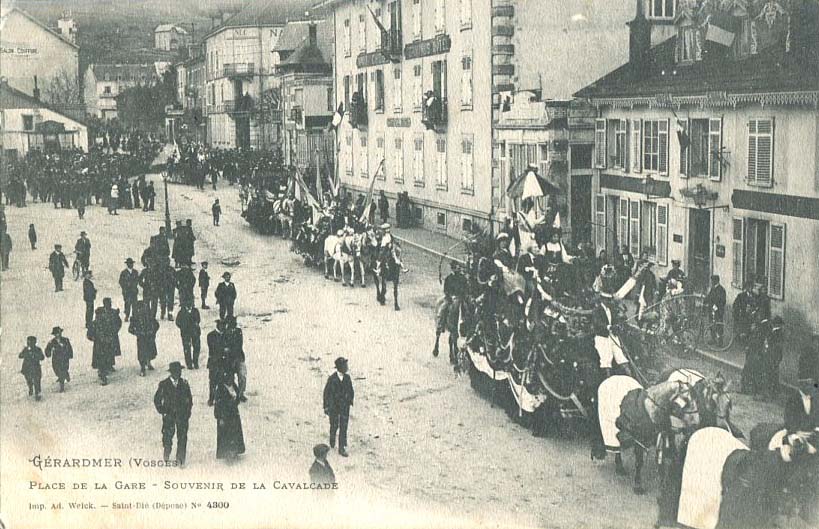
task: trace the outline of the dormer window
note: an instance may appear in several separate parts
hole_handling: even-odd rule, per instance
[[[697,26],[690,25],[678,27],[678,34],[676,54],[677,63],[690,63],[701,59],[699,35],[699,29]]]
[[[648,18],[658,20],[673,20],[675,16],[675,0],[649,0]]]

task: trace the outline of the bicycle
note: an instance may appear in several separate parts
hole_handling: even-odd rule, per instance
[[[72,276],[75,281],[79,280],[82,275],[82,265],[79,256],[78,252],[74,252],[75,257],[72,266]]]

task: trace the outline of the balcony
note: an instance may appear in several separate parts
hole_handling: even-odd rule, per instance
[[[224,77],[233,78],[245,78],[254,76],[255,72],[255,63],[228,63],[223,65],[223,73]]]
[[[117,94],[110,92],[104,92],[99,95],[99,98],[108,99],[115,99],[117,96]]]
[[[427,130],[433,130],[440,131],[446,128],[448,121],[448,102],[447,98],[442,98],[431,92],[424,97],[422,104],[422,122],[425,126]]]
[[[223,102],[219,107],[219,111],[230,114],[247,114],[255,110],[255,106],[252,99],[248,96],[235,100],[224,100]]]
[[[381,44],[380,49],[381,53],[387,57],[393,62],[399,62],[403,55],[403,39],[401,30],[398,28],[390,28],[389,30],[381,32]]]

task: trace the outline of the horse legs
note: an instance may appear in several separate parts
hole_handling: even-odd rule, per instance
[[[640,495],[645,494],[645,489],[642,482],[642,471],[644,463],[644,458],[645,450],[641,446],[637,445],[634,447],[635,461],[635,472],[634,493]]]
[[[324,279],[329,279],[329,262],[330,258],[327,256],[325,256],[324,259],[325,273],[324,277],[326,278]]]
[[[617,475],[626,475],[627,473],[624,466],[622,458],[622,452],[617,452],[615,456],[615,464],[616,466],[615,471]]]
[[[365,268],[363,260],[359,259],[358,262],[361,281],[361,287],[364,288],[366,287],[366,279]]]
[[[333,259],[334,264],[333,265],[333,275],[334,281],[338,282],[339,280],[338,275],[337,273],[341,266],[341,264],[339,260],[335,259]],[[342,279],[343,277],[343,270],[341,270],[342,274]]]

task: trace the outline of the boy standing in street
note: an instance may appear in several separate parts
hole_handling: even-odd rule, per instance
[[[27,336],[27,344],[23,350],[19,353],[18,357],[23,360],[21,371],[25,378],[28,388],[29,397],[34,395],[36,401],[41,400],[41,379],[42,375],[40,362],[44,360],[44,355],[42,350],[36,345],[37,339],[35,336]]]
[[[212,207],[213,225],[218,227],[221,214],[221,208],[220,203],[218,197],[213,204]]]

